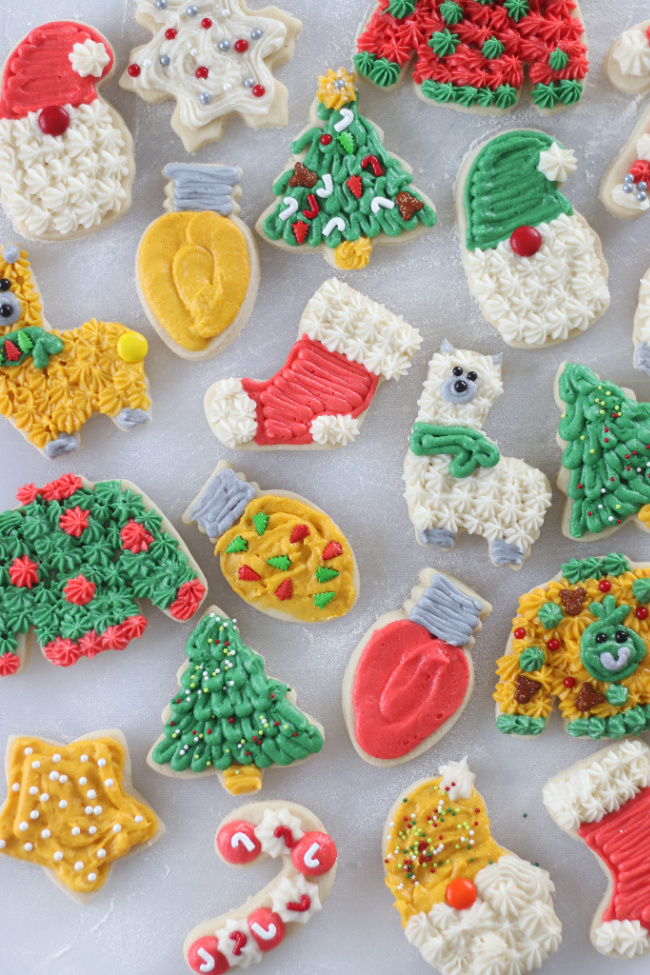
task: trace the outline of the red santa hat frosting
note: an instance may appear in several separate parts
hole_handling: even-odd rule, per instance
[[[0,118],[17,119],[25,117],[28,113],[69,104],[75,107],[92,102],[97,98],[96,84],[109,73],[113,65],[113,53],[107,41],[95,30],[78,22],[60,21],[38,26],[24,38],[7,59],[0,95]]]

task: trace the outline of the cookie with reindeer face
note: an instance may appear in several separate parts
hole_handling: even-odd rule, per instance
[[[446,339],[431,360],[404,464],[405,497],[418,542],[447,552],[453,548],[460,532],[483,535],[489,543],[493,564],[520,568],[538,537],[551,499],[551,488],[546,476],[520,459],[502,456],[496,444],[482,433],[482,428],[491,407],[503,391],[501,376],[501,355],[486,356],[470,350],[455,349]]]

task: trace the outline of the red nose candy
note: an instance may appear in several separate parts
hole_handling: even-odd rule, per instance
[[[541,246],[542,242],[541,235],[537,229],[531,226],[521,226],[514,231],[510,238],[510,244],[514,253],[522,257],[530,257],[537,253]]]
[[[70,118],[68,112],[62,106],[50,106],[43,108],[39,116],[38,123],[40,128],[44,134],[54,136],[61,136],[68,128],[70,124]]]
[[[446,888],[446,902],[453,908],[457,910],[462,910],[470,908],[475,902],[477,898],[477,891],[474,883],[470,880],[458,877],[451,881]]]

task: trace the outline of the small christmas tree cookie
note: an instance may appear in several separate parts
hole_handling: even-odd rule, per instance
[[[466,759],[440,766],[438,778],[420,780],[400,796],[389,813],[383,836],[385,882],[394,896],[407,939],[419,949],[425,961],[444,975],[484,975],[488,972],[526,974],[539,968],[560,946],[562,925],[555,913],[551,896],[555,888],[547,872],[497,844],[491,835],[490,822],[482,796],[474,788],[475,775],[469,770]]]
[[[222,572],[235,592],[256,608],[276,618],[311,623],[322,622],[343,616],[352,608],[358,596],[359,578],[355,557],[345,536],[326,514],[298,495],[284,491],[263,492],[255,482],[250,483],[223,460],[182,517],[185,523],[194,524],[216,544],[215,555],[219,555]]]
[[[394,0],[380,0],[358,39],[354,64],[359,74],[380,88],[392,88],[407,76],[410,64],[414,59],[413,78],[416,93],[422,100],[482,114],[499,114],[515,107],[520,97],[527,67],[533,103],[544,114],[573,105],[581,98],[588,68],[586,40],[578,4],[571,0]]]
[[[218,607],[210,606],[190,637],[185,650],[188,660],[178,672],[180,690],[163,712],[164,732],[149,753],[148,762],[155,770],[171,776],[192,777],[198,774],[217,774],[225,789],[236,796],[261,789],[264,769],[274,766],[285,766],[307,759],[323,747],[323,727],[296,707],[296,693],[278,680],[267,677],[263,658],[243,642],[235,621],[228,619]]]
[[[168,164],[162,172],[169,180],[166,187],[165,214],[150,224],[141,239],[136,260],[136,278],[140,299],[151,324],[168,347],[181,357],[193,360],[207,359],[222,352],[239,334],[250,316],[257,296],[260,274],[257,246],[253,235],[246,225],[238,219],[241,171],[235,166],[184,164]]]
[[[153,35],[149,42],[130,51],[129,63],[120,80],[120,85],[149,102],[177,100],[170,124],[188,152],[194,152],[207,144],[221,139],[227,118],[237,113],[250,128],[285,126],[288,121],[288,92],[273,76],[274,68],[290,59],[302,25],[300,21],[274,6],[252,11],[244,0],[136,0],[136,21]]]
[[[561,829],[577,840],[583,840],[599,859],[603,868],[610,876],[607,892],[596,912],[590,930],[591,943],[599,953],[617,959],[632,959],[650,953],[650,872],[648,868],[647,830],[650,817],[650,748],[641,741],[623,741],[600,750],[553,777],[544,785],[543,798],[546,809]]]
[[[51,460],[80,448],[80,432],[87,419],[95,412],[109,416],[120,430],[129,431],[150,421],[148,383],[143,364],[148,348],[145,337],[117,322],[102,322],[92,319],[79,328],[62,331],[52,329],[43,316],[41,301],[26,253],[15,245],[5,245],[0,252],[0,411],[25,438]]]
[[[57,21],[36,27],[16,46],[5,63],[0,94],[0,192],[3,204],[17,231],[30,239],[56,241],[83,237],[109,226],[129,210],[135,169],[133,141],[122,117],[99,93],[114,72],[114,53],[107,39],[92,27],[73,21]]]
[[[564,363],[557,372],[555,384],[555,399],[561,411],[557,440],[563,450],[558,486],[567,496],[562,519],[562,531],[569,538],[589,541],[612,534],[630,517],[644,532],[650,529],[650,404],[637,401],[633,391],[599,378],[596,373],[584,365]]]
[[[432,569],[424,569],[403,610],[382,615],[365,634],[350,659],[343,681],[343,709],[349,736],[360,757],[371,764],[386,766],[399,764],[414,759],[429,749],[452,728],[469,702],[473,689],[474,679],[471,649],[482,620],[491,612],[491,606],[458,580]]]
[[[178,534],[156,506],[132,483],[118,480],[94,483],[70,473],[39,488],[30,483],[18,491],[19,507],[0,513],[0,548],[3,564],[0,574],[0,677],[15,674],[28,660],[27,634],[32,626],[45,657],[57,666],[70,667],[82,656],[91,658],[108,649],[122,650],[144,632],[148,622],[139,610],[138,599],[147,598],[173,619],[188,620],[198,608],[206,592],[205,578]]]
[[[56,741],[29,736],[11,736],[8,741],[6,763],[8,796],[0,812],[0,852],[41,866],[58,887],[82,904],[91,899],[107,880],[115,861],[151,847],[166,831],[153,810],[134,789],[131,780],[131,763],[127,743],[120,730],[94,732],[65,745]]]
[[[282,868],[279,874],[259,892],[251,895],[243,905],[197,925],[185,938],[184,953],[190,969],[197,973],[211,972],[216,975],[261,961],[265,955],[294,934],[321,909],[333,886],[338,855],[334,841],[318,818],[306,807],[280,800],[247,804],[234,811],[221,822],[215,838],[216,851],[222,861],[233,866],[248,866],[268,856],[281,859]]]
[[[556,697],[567,731],[572,737],[613,738],[640,734],[650,728],[650,616],[650,563],[634,564],[617,552],[601,558],[571,559],[554,579],[521,596],[505,654],[497,663],[498,682],[494,696],[497,703],[497,726],[503,733],[535,737],[544,731]]]
[[[556,344],[587,330],[609,307],[608,272],[599,237],[559,189],[578,166],[573,152],[542,131],[509,130],[486,141],[464,161],[456,187],[456,213],[469,287],[487,320],[497,329],[506,343],[516,348],[534,349]]]
[[[368,265],[373,244],[405,243],[436,224],[435,210],[429,198],[411,186],[413,172],[405,162],[384,148],[382,131],[359,113],[355,76],[340,67],[318,77],[319,85],[310,115],[310,124],[291,145],[293,155],[288,168],[274,183],[273,189],[276,199],[260,216],[255,228],[263,238],[289,251],[321,251],[330,264],[342,270],[356,270]]]
[[[350,443],[357,435],[379,385],[383,380],[398,379],[407,373],[413,356],[421,344],[420,333],[386,308],[333,277],[324,283],[307,303],[299,324],[298,337],[283,367],[271,379],[264,381],[232,378],[216,382],[207,391],[204,402],[206,415],[212,431],[225,446],[253,449],[276,448],[333,448]]]

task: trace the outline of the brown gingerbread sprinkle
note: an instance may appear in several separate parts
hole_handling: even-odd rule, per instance
[[[564,605],[566,612],[569,616],[576,616],[580,614],[582,610],[582,606],[584,599],[587,594],[584,588],[580,587],[576,589],[564,589],[559,592],[560,597]]]
[[[515,692],[514,697],[518,704],[527,704],[535,694],[540,690],[542,686],[540,682],[529,678],[523,674],[519,674],[515,680]]]
[[[585,681],[582,685],[580,690],[575,699],[575,705],[577,709],[583,712],[587,712],[598,705],[604,703],[606,700],[605,696],[596,690],[591,683]]]
[[[396,198],[396,202],[401,214],[402,218],[406,221],[410,220],[416,212],[424,208],[424,202],[405,191],[401,191]]]
[[[318,175],[314,172],[310,170],[300,162],[296,162],[294,169],[294,175],[289,180],[288,187],[300,187],[313,188],[318,180]]]

